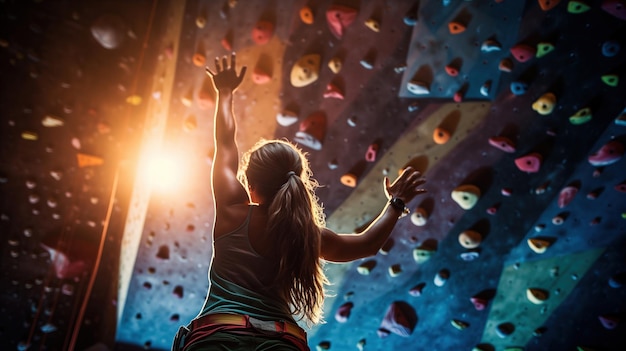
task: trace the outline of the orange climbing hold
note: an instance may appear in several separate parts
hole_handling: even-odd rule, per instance
[[[456,21],[453,21],[448,24],[448,27],[451,34],[459,34],[465,31],[466,30],[466,26],[465,25],[461,23]]]
[[[559,0],[538,0],[540,6],[543,11],[548,11],[555,7],[561,1]]]
[[[447,143],[450,139],[451,135],[449,131],[441,127],[436,127],[433,133],[433,139],[435,143],[441,145]]]
[[[314,20],[314,15],[312,10],[311,7],[304,5],[300,10],[299,14],[301,19],[303,23],[308,24],[313,24]]]

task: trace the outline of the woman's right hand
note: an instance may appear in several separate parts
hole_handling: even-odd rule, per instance
[[[236,55],[233,51],[231,54],[230,64],[229,66],[227,56],[223,56],[221,60],[217,57],[215,59],[215,72],[211,70],[207,65],[206,72],[212,79],[214,86],[218,92],[225,93],[229,93],[235,91],[242,81],[248,67],[243,66],[238,75],[235,70],[236,64]]]

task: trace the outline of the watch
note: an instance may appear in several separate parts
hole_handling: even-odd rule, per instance
[[[401,211],[401,215],[397,218],[401,218],[409,214],[410,212],[409,208],[405,205],[404,201],[399,198],[395,197],[392,197],[389,201],[390,205],[395,209],[399,211]]]

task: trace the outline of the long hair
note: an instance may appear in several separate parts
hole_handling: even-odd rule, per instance
[[[321,230],[325,224],[323,211],[314,192],[318,185],[313,178],[306,156],[302,151],[287,141],[281,140],[261,140],[244,155],[238,179],[247,187],[250,183],[269,205],[266,233],[272,236],[274,252],[279,259],[276,277],[273,285],[291,306],[293,313],[305,319],[309,325],[321,321],[324,296],[324,286],[328,281],[323,271],[322,263],[319,258],[321,241]]]

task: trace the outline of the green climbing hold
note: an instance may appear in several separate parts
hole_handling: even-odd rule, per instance
[[[568,4],[568,12],[574,14],[578,14],[583,13],[589,10],[590,8],[588,5],[581,1],[571,0]]]
[[[619,78],[617,75],[613,74],[609,74],[601,76],[602,81],[606,84],[612,87],[616,87],[617,86],[619,82]]]
[[[542,57],[551,52],[554,51],[555,48],[553,44],[544,42],[541,42],[537,44],[537,48],[536,57],[538,58]]]
[[[581,109],[571,116],[569,118],[570,123],[576,125],[580,125],[586,123],[592,119],[592,112],[590,108],[586,107],[586,108]]]

